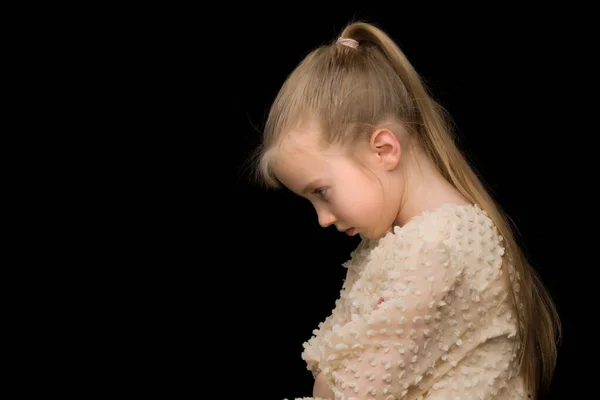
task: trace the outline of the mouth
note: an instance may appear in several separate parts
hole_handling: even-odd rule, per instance
[[[347,235],[352,236],[354,235],[356,230],[354,229],[356,228],[350,228],[345,231],[345,232]]]

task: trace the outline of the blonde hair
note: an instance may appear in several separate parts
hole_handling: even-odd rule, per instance
[[[553,302],[533,268],[528,263],[512,231],[509,221],[484,186],[455,143],[449,117],[429,94],[418,74],[401,50],[387,34],[373,25],[361,21],[347,25],[338,40],[316,49],[306,56],[284,83],[271,108],[264,131],[262,144],[252,156],[256,178],[270,188],[282,188],[273,172],[273,161],[282,138],[292,129],[309,119],[317,121],[324,142],[330,144],[337,143],[351,146],[368,139],[373,127],[392,116],[401,121],[415,138],[446,180],[462,193],[471,203],[478,205],[487,212],[504,238],[507,257],[504,266],[513,283],[512,295],[517,307],[521,343],[519,361],[526,386],[534,399],[541,386],[549,386],[555,367],[557,355],[557,344],[560,339],[560,321]]]

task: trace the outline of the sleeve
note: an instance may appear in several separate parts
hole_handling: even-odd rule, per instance
[[[320,323],[317,329],[313,330],[313,335],[307,342],[303,343],[302,359],[306,362],[308,371],[309,369],[315,378],[321,372],[319,365],[321,361],[321,355],[325,336],[332,331],[334,327],[343,326],[348,322],[345,316],[345,300],[347,288],[350,282],[353,281],[354,274],[350,269],[340,293],[340,297],[336,300],[334,308],[332,312],[324,321]]]
[[[380,282],[376,294],[382,301],[372,312],[354,319],[333,333],[323,347],[323,371],[335,394],[335,399],[354,400],[394,400],[402,398],[423,379],[427,370],[433,366],[433,361],[441,357],[451,344],[447,340],[447,336],[442,335],[442,315],[448,296],[460,279],[463,271],[463,264],[443,241],[436,236],[436,240],[422,240],[408,249],[394,249],[378,259],[373,269],[377,271],[373,276],[380,276]]]
[[[334,325],[343,325],[346,321],[343,320],[341,311],[344,301],[343,297],[340,297],[336,302],[336,304],[331,314],[324,321],[320,323],[317,329],[313,330],[313,335],[307,342],[303,343],[302,359],[306,362],[307,368],[315,378],[321,372],[319,366],[321,359],[321,351],[324,337],[326,333],[331,331]]]

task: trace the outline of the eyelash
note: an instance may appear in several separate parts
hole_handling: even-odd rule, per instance
[[[327,189],[321,188],[322,189],[317,189],[313,191],[313,193],[319,196],[324,199],[326,199],[325,192],[326,194]]]

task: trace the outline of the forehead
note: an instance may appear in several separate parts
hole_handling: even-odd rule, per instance
[[[325,179],[331,176],[333,167],[342,158],[342,153],[334,146],[325,147],[321,145],[317,131],[313,129],[295,130],[282,139],[281,143],[279,144],[273,167],[276,176],[286,187],[295,192],[300,193],[308,184],[320,179]]]

